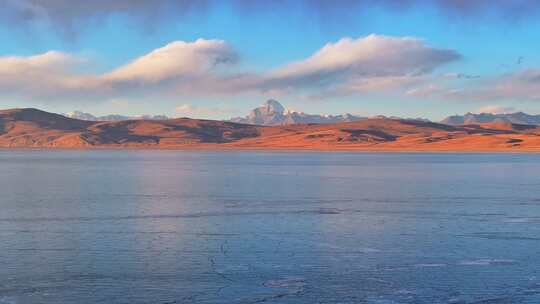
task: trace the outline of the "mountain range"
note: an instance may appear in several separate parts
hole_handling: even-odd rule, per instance
[[[467,113],[464,115],[458,115],[450,116],[441,121],[441,123],[452,125],[467,125],[474,124],[497,123],[506,123],[526,125],[540,125],[540,115],[531,115],[526,113],[520,112],[514,113],[500,114],[484,113],[475,114],[471,113]]]
[[[368,117],[352,115],[353,114],[331,115],[307,114],[307,113],[288,110],[280,103],[273,99],[269,99],[260,106],[254,109],[246,117],[238,117],[232,118],[227,121],[245,124],[268,126],[278,126],[298,124],[330,124],[359,121],[368,119]],[[469,113],[462,115],[457,115],[449,116],[439,122],[443,124],[455,126],[466,125],[497,124],[539,125],[540,125],[540,115],[533,115],[522,112],[500,114],[484,113]],[[164,115],[151,115],[129,116],[115,114],[102,116],[97,116],[80,111],[75,111],[61,115],[70,118],[87,121],[113,121],[136,120],[167,120],[171,118]],[[369,119],[402,119],[398,117],[387,117],[379,114],[379,116],[369,117]],[[412,120],[428,122],[431,120],[423,118],[407,118],[407,120]]]
[[[184,118],[161,120],[92,121],[75,119],[35,109],[12,109],[0,111],[0,147],[9,148],[128,148],[161,149],[257,149],[318,150],[389,151],[540,151],[540,126],[505,123],[478,124],[456,126],[416,120],[380,118],[370,118],[357,121],[321,124],[297,124],[282,126],[262,126],[230,122]]]
[[[70,118],[88,121],[111,121],[134,120],[165,120],[170,118],[163,115],[151,115],[131,116],[127,116],[115,114],[108,115],[102,116],[95,116],[91,114],[80,111],[73,111],[73,112],[62,114],[64,116]]]
[[[302,124],[308,124],[312,123],[323,124],[333,123],[350,122],[366,119],[366,117],[356,116],[350,114],[338,115],[328,115],[308,114],[303,112],[289,111],[284,108],[279,102],[273,99],[269,99],[259,107],[256,108],[251,111],[248,116],[232,118],[230,121],[240,123],[256,125],[277,126],[281,125]]]

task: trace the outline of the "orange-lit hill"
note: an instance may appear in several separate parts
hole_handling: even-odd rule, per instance
[[[0,148],[103,148],[210,149],[267,149],[389,151],[540,151],[540,128],[535,126],[501,123],[455,126],[428,122],[393,119],[370,119],[353,122],[333,124],[304,124],[266,127],[218,121],[182,118],[166,120],[134,120],[107,122],[95,122],[78,120],[34,109],[14,109],[0,111]]]

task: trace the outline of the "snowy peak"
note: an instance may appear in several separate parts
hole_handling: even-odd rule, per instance
[[[162,115],[154,115],[128,116],[114,114],[102,116],[97,116],[87,113],[80,111],[75,111],[67,113],[61,115],[69,118],[82,120],[89,121],[111,121],[134,120],[163,120],[170,119],[166,116]]]
[[[76,119],[90,121],[97,121],[98,119],[97,117],[91,114],[79,111],[75,111],[64,114],[62,115],[66,117]]]
[[[269,99],[259,107],[252,110],[248,116],[233,118],[229,121],[240,123],[259,125],[279,125],[302,124],[317,123],[321,124],[330,123],[348,122],[362,120],[366,118],[364,117],[355,116],[350,114],[338,115],[326,115],[310,114],[288,110],[280,103],[273,99]]]
[[[262,105],[258,108],[261,113],[264,114],[270,115],[275,114],[284,114],[285,112],[285,108],[277,101],[273,99],[269,99]]]
[[[467,113],[464,115],[458,115],[450,116],[441,121],[441,123],[451,125],[467,125],[474,124],[497,123],[507,123],[529,125],[540,125],[540,115],[532,115],[521,112],[517,112],[515,113],[502,114],[482,113],[475,114],[473,113]]]

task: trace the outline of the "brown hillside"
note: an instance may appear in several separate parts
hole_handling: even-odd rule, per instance
[[[540,128],[535,126],[500,123],[477,125],[451,126],[436,123],[406,120],[388,119],[369,119],[355,122],[332,124],[306,124],[266,127],[218,121],[183,118],[159,121],[135,120],[108,122],[93,122],[76,120],[34,109],[16,109],[0,111],[0,147],[114,148],[130,147],[135,148],[162,148],[166,149],[197,148],[222,149],[294,149],[327,150],[392,151],[540,151]]]

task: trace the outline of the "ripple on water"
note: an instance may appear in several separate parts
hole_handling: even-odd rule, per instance
[[[0,297],[0,304],[17,304],[17,302],[14,298],[10,297]]]
[[[270,280],[266,281],[263,285],[266,287],[271,288],[292,288],[296,289],[298,288],[302,288],[307,285],[306,284],[305,279],[301,277],[286,277],[282,279]]]
[[[478,233],[473,233],[466,236],[468,236],[478,238],[493,240],[506,240],[510,241],[514,240],[525,241],[539,241],[540,239],[539,237],[531,236],[527,236],[520,233],[510,232],[476,232]]]
[[[430,268],[445,267],[449,265],[442,263],[422,263],[420,264],[415,264],[414,266],[418,268]]]
[[[521,223],[525,224],[530,223],[536,223],[540,222],[540,218],[536,217],[507,217],[509,218],[504,218],[502,221],[505,223],[514,223],[518,224]]]
[[[465,266],[483,266],[502,265],[513,265],[518,263],[514,260],[508,259],[477,259],[475,260],[466,260],[458,262],[458,265]]]

